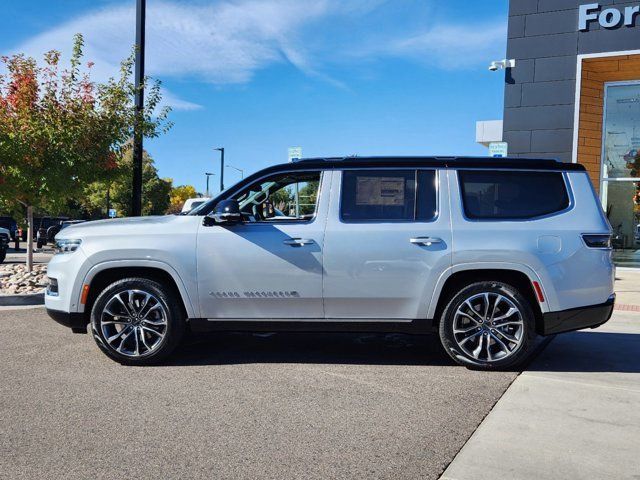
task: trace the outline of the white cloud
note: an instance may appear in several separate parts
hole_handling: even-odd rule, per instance
[[[328,0],[313,1],[295,0],[247,0],[232,2],[220,2],[213,5],[198,5],[170,2],[152,2],[147,9],[147,37],[146,70],[148,74],[160,78],[196,78],[203,81],[219,84],[248,82],[256,71],[274,63],[288,61],[310,74],[315,72],[302,50],[297,48],[291,40],[303,26],[328,14],[336,4]],[[129,5],[110,7],[78,17],[39,35],[17,47],[14,51],[37,57],[54,47],[69,56],[73,34],[80,33],[84,34],[86,58],[95,62],[94,77],[103,80],[116,73],[119,61],[128,55],[135,40],[134,31],[135,8]],[[182,100],[165,91],[165,102],[177,108],[186,109],[197,108],[196,104]]]
[[[306,74],[341,87],[346,85],[323,72],[323,66],[340,59],[367,58],[382,56],[401,56],[428,62],[442,68],[457,68],[492,59],[503,46],[506,36],[506,26],[502,24],[469,27],[437,25],[408,37],[406,33],[382,40],[386,26],[372,25],[367,40],[356,38],[347,27],[337,38],[328,38],[324,28],[330,23],[312,25],[321,21],[332,22],[337,19],[360,22],[369,13],[387,3],[389,9],[398,4],[384,0],[223,0],[213,3],[191,3],[166,0],[155,0],[147,5],[147,46],[146,69],[149,75],[162,79],[192,79],[217,84],[233,84],[249,82],[257,71],[277,63],[288,62]],[[53,48],[61,50],[67,59],[74,33],[83,33],[86,44],[86,58],[95,62],[94,79],[103,80],[117,73],[118,63],[129,54],[134,41],[135,2],[130,1],[125,5],[114,5],[79,16],[34,37],[13,50],[36,57]],[[178,109],[189,110],[200,108],[197,104],[179,97],[164,89],[164,103]]]
[[[393,42],[389,47],[388,53],[411,56],[436,65],[445,69],[456,69],[461,67],[472,66],[481,62],[487,63],[503,55],[506,46],[507,28],[506,23],[491,24],[466,26],[450,25],[438,25],[426,32]]]

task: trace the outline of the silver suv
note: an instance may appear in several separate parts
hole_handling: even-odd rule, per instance
[[[47,268],[51,283],[45,296],[49,316],[78,333],[86,333],[88,323],[100,349],[118,362],[137,365],[156,363],[170,355],[185,333],[215,330],[264,331],[348,331],[420,333],[438,332],[444,349],[457,363],[478,368],[514,368],[527,359],[537,335],[547,335],[601,325],[612,316],[614,269],[611,258],[611,229],[583,166],[547,160],[395,157],[311,159],[272,167],[254,174],[186,215],[97,221],[71,226],[56,236],[57,252]]]

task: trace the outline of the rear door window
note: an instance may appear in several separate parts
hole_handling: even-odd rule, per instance
[[[465,214],[469,219],[528,219],[551,214],[564,210],[569,206],[570,202],[565,181],[562,172],[506,171],[458,171]]]
[[[341,210],[341,219],[345,222],[368,222],[372,221],[383,222],[392,222],[431,221],[437,214],[437,191],[435,170],[368,170],[352,171],[348,170],[343,172],[342,183]]]

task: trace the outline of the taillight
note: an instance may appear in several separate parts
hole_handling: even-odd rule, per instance
[[[587,247],[594,248],[611,248],[611,234],[583,234],[582,237]]]

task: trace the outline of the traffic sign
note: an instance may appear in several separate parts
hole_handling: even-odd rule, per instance
[[[298,160],[302,158],[302,147],[290,147],[288,150],[288,158],[289,162],[293,162]]]
[[[109,218],[115,218],[117,216],[117,212],[116,209],[109,209],[108,214]]]
[[[507,157],[508,153],[508,143],[504,142],[493,142],[489,144],[489,153],[491,157],[496,158],[503,158]]]

